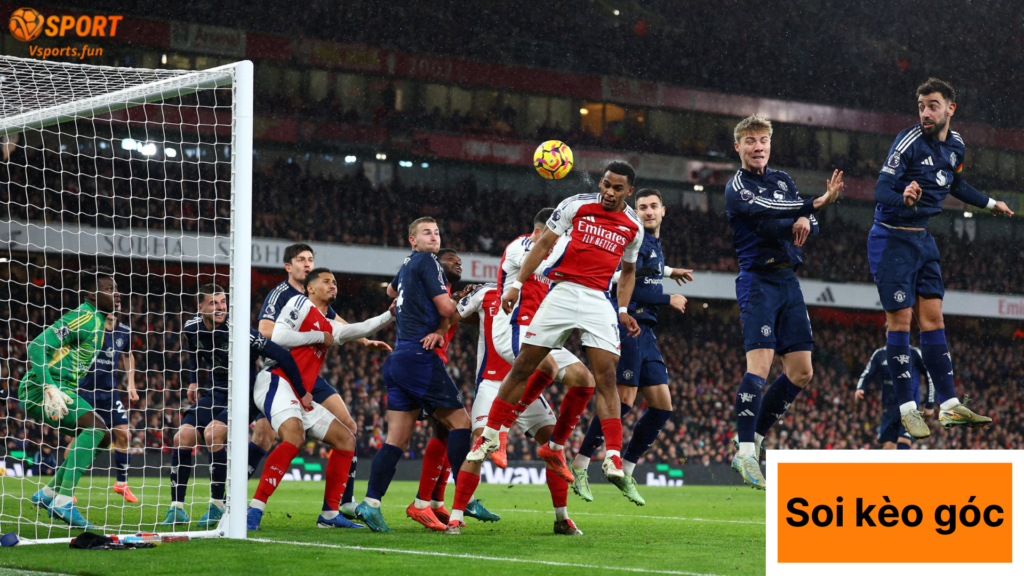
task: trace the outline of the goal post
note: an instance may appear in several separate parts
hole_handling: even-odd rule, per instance
[[[251,268],[253,121],[253,64],[243,61],[201,71],[157,70],[85,65],[0,56],[0,386],[7,387],[7,406],[0,406],[0,533],[16,533],[23,543],[66,541],[82,531],[66,524],[61,497],[74,496],[74,507],[96,532],[111,534],[159,533],[197,537],[246,538]],[[88,400],[95,413],[105,410],[112,444],[95,448],[89,469],[70,465],[83,459],[85,440],[76,440],[81,428],[52,427],[30,413],[38,405],[18,391],[33,366],[28,345],[84,304],[78,281],[84,271],[101,266],[112,270],[122,302],[113,326],[99,327],[97,360],[86,370],[66,370],[81,377],[79,390],[70,377],[60,388]],[[207,422],[195,412],[197,449],[175,443],[189,405],[188,386],[195,377],[212,400],[210,427],[226,413],[226,484],[215,482],[217,465],[202,431]],[[212,334],[227,327],[227,337],[193,370],[186,352],[186,323],[195,319]],[[227,293],[227,320],[221,326],[213,313],[200,314],[198,297],[213,282]],[[188,519],[161,525],[179,492],[170,487],[174,458],[182,460],[175,470],[186,494],[179,506]],[[224,512],[219,521],[198,522],[215,505]],[[125,478],[136,502],[113,490]],[[131,402],[126,386],[131,379],[140,400]],[[63,347],[46,358],[73,356]],[[49,373],[72,363],[57,359]],[[224,486],[224,495],[215,499],[217,485]],[[57,499],[46,507],[47,490]]]

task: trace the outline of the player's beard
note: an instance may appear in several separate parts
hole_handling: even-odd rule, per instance
[[[937,119],[931,128],[926,128],[922,123],[922,130],[926,135],[930,137],[935,138],[945,129],[948,123],[948,118],[944,118],[940,121]]]

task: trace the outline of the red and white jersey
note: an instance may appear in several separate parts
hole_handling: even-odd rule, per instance
[[[457,310],[460,316],[464,318],[471,314],[478,314],[480,322],[477,357],[477,385],[483,380],[502,381],[511,368],[510,364],[503,359],[494,347],[492,327],[495,316],[499,313],[501,293],[495,284],[485,284],[459,301],[457,305]]]
[[[591,288],[603,291],[610,290],[613,276],[621,261],[635,263],[643,240],[644,230],[639,218],[628,205],[622,212],[605,211],[601,203],[601,195],[594,193],[577,195],[566,199],[558,206],[546,224],[549,228],[561,236],[567,234],[570,238],[563,252],[548,264],[542,273],[554,282],[569,281]]]
[[[523,326],[528,326],[545,296],[551,288],[552,282],[543,275],[533,272],[520,290],[520,299],[513,311],[511,322]],[[498,274],[498,287],[499,298],[505,291],[510,283],[516,280],[524,262],[534,244],[529,235],[523,235],[516,239],[507,246],[503,254]]]
[[[337,321],[327,319],[321,311],[304,295],[295,295],[286,303],[276,321],[271,341],[289,350],[300,371],[304,384],[311,388],[319,374],[324,360],[327,347],[323,345],[324,338],[321,333],[331,333],[336,345],[368,336],[391,321],[393,317],[387,312],[363,322],[347,325]],[[280,367],[275,367],[272,372],[287,381],[287,376]]]

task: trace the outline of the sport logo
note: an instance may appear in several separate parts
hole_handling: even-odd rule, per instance
[[[67,14],[61,15],[52,15],[44,19],[41,13],[31,7],[23,7],[15,10],[11,15],[9,21],[9,28],[13,36],[18,40],[24,42],[30,42],[38,38],[45,28],[45,34],[50,37],[63,37],[72,33],[79,37],[115,37],[117,30],[117,26],[124,17],[120,15],[85,15],[75,16]]]
[[[531,338],[535,336],[536,336],[536,334],[528,331],[525,335],[525,338]]]
[[[748,203],[752,203],[754,199],[754,195],[752,191],[743,188],[740,192],[740,198]]]
[[[24,42],[28,42],[37,38],[43,30],[44,20],[40,13],[34,9],[25,7],[26,8],[19,8],[12,13],[9,22],[9,28],[13,36],[18,40]]]
[[[940,186],[945,186],[949,183],[949,179],[946,174],[946,171],[940,169],[936,174],[936,183]]]
[[[633,377],[633,371],[628,369],[623,372],[623,377],[627,380],[631,380]]]
[[[899,290],[894,293],[893,297],[895,301],[901,303],[905,300],[906,296],[906,294],[901,290]]]
[[[770,326],[766,325],[765,325],[761,328],[761,332],[763,336],[768,336],[771,334],[772,330]]]

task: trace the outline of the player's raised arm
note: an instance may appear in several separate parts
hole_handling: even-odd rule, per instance
[[[250,347],[257,352],[260,356],[273,361],[284,371],[286,378],[291,385],[298,398],[303,399],[308,393],[302,378],[301,373],[291,353],[281,346],[262,336],[262,334],[251,328],[250,337]]]
[[[389,310],[377,316],[365,321],[353,324],[344,324],[335,320],[330,320],[335,345],[360,339],[372,334],[392,321],[395,318]]]
[[[311,306],[305,298],[297,296],[285,305],[275,324],[271,340],[286,349],[290,349],[301,346],[317,344],[323,344],[327,346],[333,345],[333,335],[320,331],[299,332],[299,329],[306,315],[306,306],[300,305],[304,303]]]
[[[866,389],[867,383],[871,381],[878,369],[878,364],[875,359],[884,352],[884,348],[875,351],[858,380],[856,385],[855,400],[862,400]]]
[[[523,261],[519,272],[515,280],[502,296],[501,305],[506,314],[511,314],[513,306],[519,300],[520,290],[522,286],[538,268],[561,235],[550,228],[545,229],[539,240],[536,242]]]

